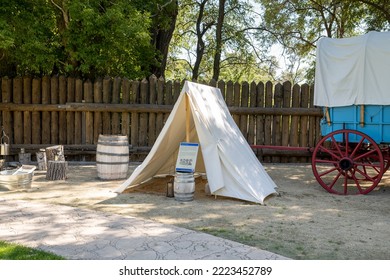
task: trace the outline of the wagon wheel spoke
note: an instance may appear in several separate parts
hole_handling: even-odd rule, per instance
[[[335,171],[340,171],[335,167],[332,168],[328,170],[318,174],[319,177],[322,177],[331,173]],[[338,173],[340,174],[339,177],[341,174],[341,172]]]
[[[368,170],[367,172],[367,167],[372,167],[372,170],[376,171],[376,175],[379,175],[381,172],[381,166],[380,164],[368,163],[356,163],[356,167],[361,166],[364,171],[367,175]]]
[[[342,157],[342,153],[340,149],[338,149],[338,150],[340,154],[340,155],[335,154],[333,151],[325,147],[321,146],[320,149],[322,153],[326,153],[332,156],[332,158],[337,159],[337,160],[341,158]]]
[[[343,193],[344,195],[348,194],[348,181],[349,175],[348,177],[348,173],[347,171],[344,177],[343,189]]]
[[[360,185],[359,181],[355,175],[355,172],[353,172],[351,177],[352,177],[354,181],[359,192],[359,193],[363,194],[363,191]]]
[[[362,137],[359,142],[355,147],[350,156],[353,157],[354,157],[354,156],[359,149],[363,144],[365,139],[365,137]]]
[[[327,149],[326,150],[329,154],[333,155],[335,158],[340,159],[338,158],[343,157],[343,153],[340,148],[340,145],[338,145],[336,140],[332,134],[331,136],[332,144],[334,145],[340,156],[335,155],[333,152]]]
[[[346,135],[342,138],[344,138],[345,146],[345,156],[349,155],[348,154],[349,142],[349,134],[348,132],[343,135]]]
[[[365,153],[355,157],[354,160],[359,160],[365,158],[367,158],[367,156],[371,155],[376,153],[378,151],[373,150],[369,150],[369,151]]]
[[[338,181],[342,174],[343,173],[339,171],[338,173],[333,180],[328,186],[329,189],[332,190],[333,190],[334,187],[337,181]]]

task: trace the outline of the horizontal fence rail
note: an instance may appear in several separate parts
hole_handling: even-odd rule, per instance
[[[31,153],[52,145],[64,145],[65,154],[71,160],[95,160],[96,148],[99,134],[120,134],[128,136],[131,160],[143,160],[153,145],[173,107],[180,93],[184,81],[168,81],[151,76],[140,81],[117,77],[113,78],[109,77],[93,81],[61,76],[46,76],[42,78],[24,77],[11,78],[1,77],[1,86],[0,123],[9,137],[12,153],[16,154],[22,148]],[[314,147],[320,138],[320,118],[322,118],[322,110],[313,106],[313,87],[306,84],[299,85],[288,82],[274,84],[270,82],[246,82],[238,83],[219,81],[211,81],[209,85],[220,88],[232,116],[242,133],[261,161],[268,162],[305,162],[309,160],[309,149],[277,149],[277,147]]]

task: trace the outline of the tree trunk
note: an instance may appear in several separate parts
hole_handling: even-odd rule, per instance
[[[205,49],[205,44],[203,40],[203,36],[207,31],[213,24],[213,22],[205,24],[203,24],[203,21],[204,14],[205,10],[205,6],[208,0],[205,0],[200,3],[198,16],[196,24],[197,45],[196,50],[196,61],[195,61],[192,73],[192,78],[193,80],[197,80],[199,76],[199,72],[201,61],[202,61]]]
[[[221,52],[222,50],[222,30],[224,22],[225,10],[225,6],[226,0],[219,0],[219,12],[217,25],[216,30],[216,47],[214,59],[213,74],[213,79],[218,82],[220,71]]]
[[[45,149],[46,153],[46,157],[47,161],[65,161],[64,152],[64,147],[61,145],[57,145],[59,146],[52,146]]]
[[[48,161],[47,168],[46,179],[49,180],[66,180],[67,178],[67,174],[68,162],[64,161]]]
[[[152,66],[150,72],[159,78],[165,76],[165,71],[167,60],[169,47],[176,24],[176,21],[178,13],[178,1],[176,0],[163,7],[160,12],[166,19],[168,14],[171,21],[169,22],[169,28],[159,26],[161,25],[159,14],[155,16],[155,20],[151,30],[152,40],[152,45],[154,45],[157,51],[156,59],[159,63],[158,65]]]

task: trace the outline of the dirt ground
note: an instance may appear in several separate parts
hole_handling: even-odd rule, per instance
[[[0,198],[29,200],[80,207],[139,217],[208,233],[274,252],[295,259],[373,259],[390,259],[390,174],[385,174],[381,181],[379,190],[375,190],[366,195],[358,195],[342,196],[329,194],[318,184],[313,175],[309,164],[263,164],[267,171],[278,186],[279,195],[267,198],[265,205],[261,205],[222,197],[207,196],[204,190],[205,180],[200,177],[196,180],[196,192],[193,202],[180,202],[166,196],[166,183],[169,179],[156,179],[138,189],[119,194],[112,192],[125,180],[105,181],[98,179],[95,164],[70,164],[67,181],[46,181],[45,171],[35,171],[31,189],[12,191],[0,188]]]

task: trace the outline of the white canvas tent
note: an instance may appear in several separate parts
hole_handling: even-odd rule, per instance
[[[367,104],[376,105],[390,105],[390,97],[388,83],[390,68],[390,32],[377,32],[373,31],[364,35],[347,38],[321,38],[317,44],[316,55],[315,88],[314,105],[331,107]]]
[[[115,192],[121,192],[130,187],[135,187],[157,175],[174,175],[180,143],[185,141],[199,143],[201,151],[198,156],[195,172],[200,173],[206,173],[211,193],[215,195],[235,198],[258,203],[263,203],[266,197],[276,193],[276,185],[267,173],[255,155],[232,118],[221,94],[220,89],[187,81],[184,86],[178,99],[162,130],[150,152],[144,161]]]

